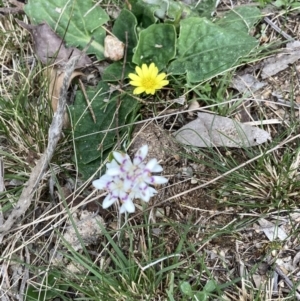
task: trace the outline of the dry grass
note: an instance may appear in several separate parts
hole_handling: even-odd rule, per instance
[[[173,116],[179,112],[169,105],[149,106],[143,109],[143,120],[151,120],[149,128],[136,130],[131,153],[141,144],[149,142],[151,155],[162,160],[165,172],[169,179],[169,186],[163,187],[147,208],[137,203],[137,213],[127,218],[119,216],[117,209],[103,210],[101,206],[102,195],[97,195],[89,182],[81,182],[72,159],[72,137],[66,132],[57,149],[46,173],[32,196],[30,208],[2,238],[0,249],[0,300],[50,300],[56,297],[60,300],[71,300],[82,297],[88,300],[195,300],[199,293],[207,294],[206,300],[298,300],[299,270],[299,170],[299,110],[296,104],[299,97],[299,81],[296,70],[291,68],[267,80],[268,84],[263,90],[235,100],[226,79],[213,80],[210,85],[224,89],[219,94],[225,99],[217,104],[203,101],[194,97],[204,109],[217,111],[240,119],[244,110],[250,114],[251,120],[273,121],[263,127],[272,134],[273,142],[253,149],[200,149],[178,146],[162,129],[172,130],[193,118],[183,113],[179,118]],[[4,168],[0,177],[0,223],[7,219],[18,200],[35,164],[46,148],[52,115],[43,68],[34,58],[30,38],[24,30],[17,26],[13,14],[1,18],[0,55],[1,80],[0,85],[0,153]],[[74,250],[64,235],[69,227],[74,227],[81,238],[81,223],[92,221],[97,215],[105,219],[103,224],[98,220],[103,235],[95,235],[91,242],[78,237],[80,250]],[[286,16],[277,11],[272,20],[298,40],[300,33],[293,11]],[[268,240],[259,222],[262,217],[280,228],[288,235],[283,239]],[[282,37],[269,26],[258,24],[257,34],[263,31],[264,43],[282,42]],[[184,282],[189,282],[195,296],[183,294],[179,286]],[[211,279],[217,284],[213,291],[205,292],[205,284]],[[287,103],[283,104],[272,97],[272,92],[279,92]],[[80,220],[83,210],[93,214]],[[151,118],[155,112],[161,114],[161,119]],[[21,297],[29,287],[28,298]],[[187,98],[193,98],[189,92]]]

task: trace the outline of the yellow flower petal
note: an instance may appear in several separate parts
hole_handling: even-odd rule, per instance
[[[155,89],[160,89],[164,86],[165,86],[169,84],[169,81],[167,80],[163,80],[162,82],[161,80],[157,86],[159,86]]]
[[[151,63],[149,67],[149,76],[151,76],[153,78],[157,77],[158,73],[158,69],[155,65],[154,63]]]
[[[147,94],[151,94],[153,95],[156,91],[169,84],[169,81],[164,79],[168,76],[164,73],[158,74],[159,71],[157,67],[154,63],[150,63],[149,68],[146,64],[142,64],[142,67],[136,66],[135,70],[137,74],[131,73],[127,76],[131,79],[130,83],[131,85],[136,87],[133,92],[135,94],[140,94],[144,92]]]
[[[141,81],[139,76],[133,73],[129,73],[128,76],[131,80],[135,81],[139,81],[140,82]]]
[[[140,94],[146,91],[145,90],[143,87],[138,87],[134,89],[133,94]]]
[[[154,88],[152,89],[146,89],[145,93],[147,94],[151,94],[154,95],[155,93],[155,89]]]
[[[157,81],[161,81],[164,80],[165,76],[166,78],[166,73],[162,73],[158,75],[157,74],[156,79]]]
[[[143,75],[142,69],[138,66],[136,66],[135,70],[139,77],[142,77]]]
[[[146,64],[142,64],[142,76],[144,76],[144,77],[148,75],[148,66]]]
[[[130,85],[138,87],[141,86],[141,82],[139,81],[130,81],[130,83],[129,81]]]

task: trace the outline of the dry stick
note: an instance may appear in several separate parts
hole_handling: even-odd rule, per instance
[[[122,71],[120,85],[121,90],[123,87],[123,83],[125,72],[125,66],[127,58],[128,40],[128,33],[129,32],[125,31],[125,44],[124,55]],[[116,108],[116,112],[115,116],[116,120],[116,128],[120,127],[119,126],[119,119],[118,121],[119,115],[119,109],[121,104],[120,93],[118,97],[117,96]],[[119,150],[120,146],[120,136],[119,131],[120,130],[116,129],[117,143],[117,147]]]
[[[9,0],[9,4],[10,3],[16,6],[17,7],[0,8],[0,12],[4,14],[13,14],[24,13],[24,6],[25,4],[15,0]]]
[[[288,40],[293,41],[294,41],[294,38],[293,38],[286,33],[282,30],[273,22],[267,17],[264,17],[264,21],[270,25],[274,30],[280,34],[285,38]]]
[[[56,113],[54,114],[52,122],[49,129],[48,140],[48,144],[46,150],[33,169],[28,182],[24,186],[23,190],[19,199],[15,207],[4,224],[0,226],[0,240],[6,232],[9,231],[17,219],[21,217],[22,213],[23,215],[29,207],[34,193],[48,166],[54,153],[57,144],[60,138],[62,130],[66,105],[67,89],[68,91],[69,81],[77,63],[80,57],[78,56],[70,59],[65,68],[65,75],[62,86],[57,109]]]
[[[19,301],[23,301],[25,294],[26,284],[28,283],[29,275],[30,256],[30,255],[27,245],[26,247],[25,245],[25,252],[26,262],[26,266],[25,266],[21,282],[19,290]]]
[[[278,275],[282,277],[285,283],[286,283],[290,290],[294,290],[295,291],[296,299],[299,300],[300,300],[300,291],[296,288],[298,287],[295,287],[291,280],[285,275],[279,266],[279,265],[276,264],[274,268],[274,270]]]

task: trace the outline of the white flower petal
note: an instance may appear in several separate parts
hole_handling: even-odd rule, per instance
[[[145,181],[146,183],[154,185],[164,184],[168,182],[168,179],[165,178],[161,176],[152,176],[145,179]]]
[[[168,182],[168,179],[164,177],[160,176],[152,176],[154,179],[154,183],[155,185],[164,184]]]
[[[151,197],[148,190],[145,190],[145,192],[144,190],[142,194],[141,192],[140,199],[145,202],[149,202],[149,201]]]
[[[123,161],[123,164],[121,164],[120,169],[123,173],[130,173],[134,171],[135,167],[132,163],[130,159],[128,161],[127,159]]]
[[[117,162],[121,164],[125,164],[123,163],[127,160],[131,161],[130,157],[126,154],[114,151],[113,154],[114,157]]]
[[[151,197],[158,193],[157,190],[156,190],[152,187],[149,186],[148,188],[150,193],[150,197]]]
[[[143,145],[137,152],[134,157],[133,164],[135,165],[139,165],[146,157],[148,153],[148,145]]]
[[[145,183],[143,182],[134,190],[135,194],[135,198],[140,199],[145,202],[149,202],[150,198],[154,196],[157,192],[155,189],[149,186]]]
[[[155,173],[163,171],[163,169],[161,165],[158,164],[154,166],[151,171],[153,173]]]
[[[94,187],[100,190],[104,189],[108,183],[112,181],[113,179],[112,177],[106,174],[104,175],[97,180],[94,180],[92,183]]]
[[[107,169],[109,169],[118,168],[119,166],[119,165],[115,159],[111,160],[113,161],[107,163],[106,165]]]
[[[146,168],[147,169],[151,171],[151,173],[153,169],[157,164],[158,166],[158,162],[157,159],[153,158],[155,159],[152,159],[147,163]]]
[[[119,167],[117,168],[113,168],[107,169],[106,174],[110,176],[116,176],[121,174],[122,173]]]
[[[125,207],[122,205],[120,208],[120,214],[127,212],[126,211]]]
[[[118,201],[116,200],[118,199],[113,196],[109,194],[108,194],[104,200],[102,204],[102,207],[105,209],[109,207],[115,202]]]
[[[131,213],[135,212],[135,208],[134,204],[131,199],[129,199],[125,202],[124,202],[120,208],[120,213],[122,213],[126,212]]]
[[[126,192],[130,190],[134,185],[134,182],[132,180],[128,179],[124,179],[123,184],[123,191],[127,191]]]

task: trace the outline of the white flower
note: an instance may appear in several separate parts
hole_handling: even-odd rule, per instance
[[[135,199],[140,199],[145,202],[149,202],[150,198],[154,196],[157,192],[151,185],[165,184],[169,181],[161,176],[153,176],[152,173],[160,172],[163,170],[162,166],[158,164],[157,159],[152,159],[146,164],[143,162],[147,155],[148,151],[148,146],[144,144],[137,152],[134,157],[133,161],[131,161],[130,157],[126,154],[118,152],[113,152],[114,159],[109,163],[106,164],[107,169],[106,173],[100,179],[93,181],[94,187],[101,190],[105,189],[108,193],[103,202],[103,208],[107,208],[117,201],[121,202],[120,213],[128,212],[132,213],[136,210],[133,201]]]

